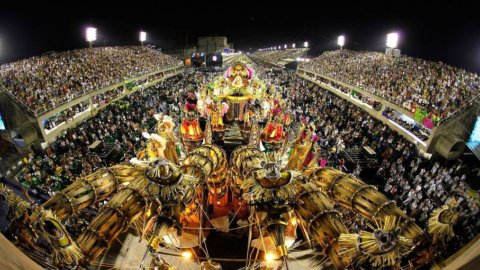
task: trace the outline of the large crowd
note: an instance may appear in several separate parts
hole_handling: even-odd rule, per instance
[[[249,56],[255,61],[260,62],[264,65],[276,67],[280,67],[291,61],[287,59],[296,59],[299,57],[303,57],[306,53],[308,49],[304,48],[300,48],[298,49],[268,50],[256,51]]]
[[[17,179],[25,186],[36,192],[51,196],[71,183],[77,178],[91,173],[98,168],[110,165],[109,161],[96,155],[88,155],[91,151],[88,147],[96,141],[100,141],[106,144],[114,144],[121,148],[120,152],[124,154],[123,160],[134,157],[137,151],[145,147],[145,140],[142,136],[142,132],[151,132],[157,122],[153,115],[158,114],[166,114],[171,116],[174,120],[179,121],[181,109],[177,104],[181,104],[185,94],[190,91],[210,82],[211,78],[218,75],[199,73],[177,76],[162,82],[151,88],[133,93],[119,101],[110,104],[102,110],[94,117],[87,120],[75,128],[68,130],[53,143],[40,153],[32,153],[23,159],[24,166]]]
[[[354,105],[293,74],[264,73],[263,78],[269,85],[274,85],[276,90],[282,97],[296,123],[314,123],[319,147],[321,151],[320,166],[331,166],[358,176],[362,169],[358,165],[353,169],[346,166],[345,150],[368,146],[376,152],[374,177],[381,190],[395,201],[424,227],[432,210],[443,205],[448,198],[456,197],[460,204],[459,209],[461,216],[460,222],[462,229],[457,236],[457,241],[452,241],[456,249],[474,237],[480,230],[479,209],[479,193],[470,189],[466,183],[467,173],[475,170],[480,178],[478,167],[470,167],[461,161],[451,162],[436,161],[423,158],[414,145]],[[133,157],[137,150],[145,146],[145,141],[142,137],[141,132],[151,130],[156,123],[154,113],[167,113],[178,123],[181,110],[180,106],[189,91],[196,90],[220,74],[197,73],[178,76],[163,82],[152,88],[136,92],[108,106],[97,115],[73,129],[69,130],[53,144],[46,148],[44,152],[31,155],[25,159],[25,166],[19,177],[21,182],[32,189],[52,195],[79,177],[90,173],[98,168],[109,164],[97,156],[88,156],[88,146],[98,140],[119,145],[126,159]]]
[[[133,46],[129,47],[105,47],[82,49],[50,54],[34,57],[0,66],[0,83],[11,95],[28,108],[35,112],[41,112],[46,111],[87,93],[124,80],[126,78],[130,78],[156,71],[171,65],[178,64],[178,60],[151,48],[140,46]]]
[[[282,96],[297,122],[314,123],[316,128],[315,133],[319,138],[318,143],[322,153],[319,161],[324,165],[331,166],[358,176],[362,170],[358,165],[351,168],[345,167],[346,161],[345,150],[367,146],[376,151],[375,179],[364,179],[374,181],[387,196],[396,200],[397,204],[425,227],[430,211],[443,205],[449,197],[454,197],[458,200],[462,231],[457,242],[452,241],[455,250],[477,235],[480,230],[479,208],[480,204],[480,193],[469,188],[465,181],[468,173],[476,172],[477,178],[480,177],[480,171],[478,165],[468,165],[460,160],[455,162],[437,161],[427,159],[417,150],[416,146],[356,106],[326,91],[322,90],[316,85],[293,75],[276,75],[270,74],[268,81],[276,85],[276,89],[281,92]]]
[[[433,115],[442,119],[446,118],[460,108],[470,102],[480,94],[480,77],[476,74],[439,62],[427,61],[422,59],[405,56],[391,57],[379,52],[373,52],[342,50],[326,52],[311,61],[302,63],[301,67],[339,80],[371,92],[394,103],[409,109],[420,107]]]
[[[175,103],[176,93],[182,92],[185,87],[184,82],[189,81],[183,78],[175,77],[159,84],[155,87],[134,93],[117,102],[112,103],[94,117],[85,121],[77,127],[69,130],[41,153],[31,154],[24,158],[24,167],[18,177],[21,183],[38,193],[52,195],[74,181],[78,177],[90,174],[95,170],[108,164],[97,155],[88,155],[89,151],[88,146],[97,141],[116,144],[120,146],[126,158],[134,157],[136,151],[144,146],[144,140],[141,135],[143,131],[149,131],[156,123],[153,113],[166,113],[174,116],[179,110]]]

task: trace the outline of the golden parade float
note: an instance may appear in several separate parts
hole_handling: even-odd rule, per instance
[[[301,242],[316,250],[320,261],[328,260],[338,269],[415,269],[436,259],[433,250],[442,248],[443,241],[454,236],[453,226],[458,219],[453,199],[440,209],[434,211],[428,222],[428,230],[424,230],[391,200],[372,186],[355,177],[332,168],[318,166],[319,151],[314,146],[313,126],[303,124],[292,142],[292,153],[287,155],[289,128],[292,122],[280,99],[259,80],[245,64],[239,63],[227,69],[226,74],[201,91],[200,99],[192,93],[187,97],[178,137],[174,135],[173,121],[167,116],[157,117],[158,125],[155,134],[143,134],[148,144],[136,157],[128,162],[101,169],[77,180],[41,205],[23,199],[4,186],[0,186],[0,194],[7,201],[10,220],[10,231],[19,245],[37,250],[39,241],[48,243],[48,252],[52,255],[53,267],[64,268],[87,267],[95,263],[111,246],[117,238],[128,230],[134,230],[146,243],[154,264],[160,269],[176,269],[164,260],[161,249],[167,249],[179,254],[186,249],[194,249],[196,258],[202,269],[221,269],[221,262],[215,262],[203,248],[211,230],[234,234],[245,234],[247,239],[246,269],[272,269],[272,263],[288,266],[294,244]],[[105,202],[88,225],[83,227],[78,237],[72,237],[66,226],[70,219],[98,202]],[[182,156],[177,155],[175,147],[177,140],[182,144]],[[199,122],[203,115],[206,123],[203,130]]]

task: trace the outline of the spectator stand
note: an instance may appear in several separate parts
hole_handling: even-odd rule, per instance
[[[427,150],[435,132],[436,127],[433,128],[431,134],[427,140],[425,141],[421,139],[398,123],[383,116],[383,111],[388,107],[393,109],[405,115],[409,115],[409,112],[405,109],[399,106],[360,88],[353,86],[347,84],[326,76],[301,68],[297,70],[297,75],[310,81],[361,108],[373,117],[382,122],[397,132],[424,151],[428,151]],[[380,110],[377,110],[371,105],[362,101],[352,94],[352,90],[355,93],[359,93],[363,96],[378,103],[382,104]],[[377,104],[377,109],[380,107]]]
[[[79,123],[95,114],[99,110],[103,109],[109,104],[123,98],[127,95],[131,94],[154,85],[161,81],[179,74],[183,72],[183,67],[179,66],[175,66],[173,67],[168,67],[162,70],[146,74],[135,78],[127,79],[101,89],[89,93],[72,100],[69,102],[62,104],[51,110],[42,114],[35,116],[41,136],[45,142],[50,143],[54,141],[62,132],[69,128],[75,127]],[[56,124],[55,128],[49,129],[44,128],[44,122],[50,118],[60,114],[65,114],[71,108],[82,103],[86,103],[88,104],[84,110],[74,115],[65,121]],[[100,103],[95,97],[102,95],[109,96],[110,93],[114,93],[104,102]]]

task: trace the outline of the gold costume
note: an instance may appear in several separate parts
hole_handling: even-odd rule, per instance
[[[164,153],[165,157],[169,160],[175,164],[179,164],[179,159],[175,143],[175,139],[173,131],[174,126],[173,121],[172,123],[170,119],[169,121],[163,121],[157,125],[157,132],[159,136],[163,137],[166,141],[166,145]]]
[[[312,133],[310,129],[306,129],[303,127],[296,140],[293,147],[287,166],[288,169],[298,170],[302,170],[304,166],[303,165],[306,158],[312,147],[312,142],[310,139]]]

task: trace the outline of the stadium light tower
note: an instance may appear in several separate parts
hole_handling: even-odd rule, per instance
[[[343,47],[345,43],[345,37],[344,35],[340,35],[339,37],[338,35],[337,43],[340,47],[340,49],[343,49]]]
[[[395,32],[387,34],[386,45],[389,48],[393,49],[397,48],[399,36],[398,33]]]
[[[309,42],[307,41],[304,42],[304,47],[307,48],[309,47]]]
[[[88,43],[89,41],[89,47],[92,47],[92,43],[97,39],[97,29],[93,27],[87,27],[86,30],[86,39]]]
[[[147,33],[144,31],[140,31],[139,35],[139,39],[141,43],[142,47],[144,45],[142,44],[146,41]]]

